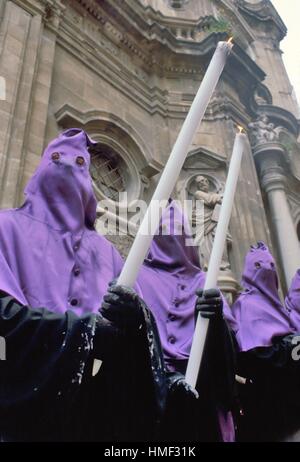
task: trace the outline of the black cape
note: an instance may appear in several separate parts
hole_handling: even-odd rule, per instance
[[[0,296],[0,334],[6,341],[6,360],[0,361],[0,432],[2,441],[145,441],[155,438],[156,426],[161,416],[166,393],[163,361],[155,323],[149,311],[144,307],[144,321],[139,332],[130,334],[121,331],[106,323],[98,325],[94,314],[88,314],[79,318],[71,310],[63,314],[56,314],[42,308],[36,309],[21,305],[10,296],[2,292]],[[104,360],[99,373],[92,378],[92,368],[95,357]]]
[[[161,428],[160,438],[166,441],[197,442],[223,442],[220,427],[218,414],[220,410],[226,413],[232,410],[235,403],[235,350],[230,330],[224,319],[210,321],[202,362],[196,387],[199,394],[199,398],[190,397],[178,390],[169,392],[166,407],[166,412]],[[185,369],[177,371],[185,374]]]
[[[238,441],[249,442],[261,442],[282,441],[286,439],[300,428],[300,402],[299,398],[300,384],[300,361],[294,361],[292,357],[292,349],[296,346],[292,342],[294,336],[293,334],[282,337],[273,338],[273,345],[269,347],[260,347],[238,354],[238,374],[246,378],[248,383],[239,386],[239,398],[241,411],[238,420]]]

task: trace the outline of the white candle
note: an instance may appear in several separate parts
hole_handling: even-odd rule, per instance
[[[185,160],[188,150],[198,126],[202,119],[210,99],[217,84],[229,54],[233,45],[229,40],[228,42],[219,42],[201,84],[178,136],[148,208],[139,229],[129,253],[121,273],[118,279],[118,283],[132,287],[149,248],[154,234],[158,228],[161,214],[155,212],[159,207],[159,203],[164,200],[168,200],[171,195]],[[152,221],[151,224],[152,233],[149,232],[150,217]]]
[[[242,133],[238,133],[235,138],[234,146],[229,168],[220,214],[208,267],[204,288],[206,290],[217,287],[217,280],[225,244],[234,198],[241,163],[242,155],[245,147],[247,136]],[[186,374],[186,381],[193,387],[195,387],[197,380],[204,348],[207,333],[209,325],[209,320],[198,315],[189,359]]]

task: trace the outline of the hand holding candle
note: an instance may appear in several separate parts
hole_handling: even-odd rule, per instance
[[[214,241],[205,282],[204,290],[206,290],[217,287],[217,279],[224,249],[225,241],[232,209],[243,151],[244,151],[247,138],[246,135],[240,132],[236,135],[231,159],[222,204]],[[186,382],[195,388],[203,354],[204,347],[209,324],[209,320],[205,319],[198,315],[188,364],[186,374]]]

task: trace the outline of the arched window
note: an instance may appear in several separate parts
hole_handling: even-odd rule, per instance
[[[123,159],[120,156],[114,149],[109,146],[102,144],[96,144],[98,145],[91,150],[91,165],[90,170],[96,191],[100,192],[110,199],[117,202],[119,201],[119,193],[126,192],[126,170]]]
[[[58,124],[64,129],[77,127],[86,131],[97,144],[90,148],[91,162],[90,171],[93,181],[93,185],[98,201],[107,200],[118,204],[119,208],[126,208],[143,197],[144,190],[148,185],[148,179],[160,171],[160,164],[152,158],[152,154],[147,145],[136,131],[122,119],[115,115],[102,111],[91,111],[83,113],[79,112],[69,105],[64,105],[56,114]]]

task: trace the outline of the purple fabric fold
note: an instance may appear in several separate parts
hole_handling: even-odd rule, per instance
[[[195,321],[194,314],[196,298],[196,290],[204,287],[205,279],[205,274],[201,269],[197,248],[194,243],[189,223],[182,210],[180,204],[175,201],[171,201],[163,213],[159,229],[153,240],[148,254],[138,276],[138,281],[144,299],[153,314],[157,324],[163,349],[166,366],[172,372],[185,370],[189,356],[195,327]],[[224,418],[220,424],[221,432],[226,439],[230,435],[234,435],[232,420]],[[234,325],[235,321],[230,309],[223,296],[223,307],[224,317],[230,324]]]
[[[153,240],[143,266],[138,276],[138,282],[141,288],[144,299],[150,308],[156,320],[159,330],[166,363],[171,371],[181,362],[186,362],[189,356],[195,324],[194,313],[196,298],[196,290],[204,287],[205,279],[205,273],[201,269],[197,248],[194,243],[190,226],[179,204],[174,201],[168,205],[163,214],[159,229]],[[236,322],[224,297],[223,298],[224,305],[223,310],[225,319],[233,326]]]

